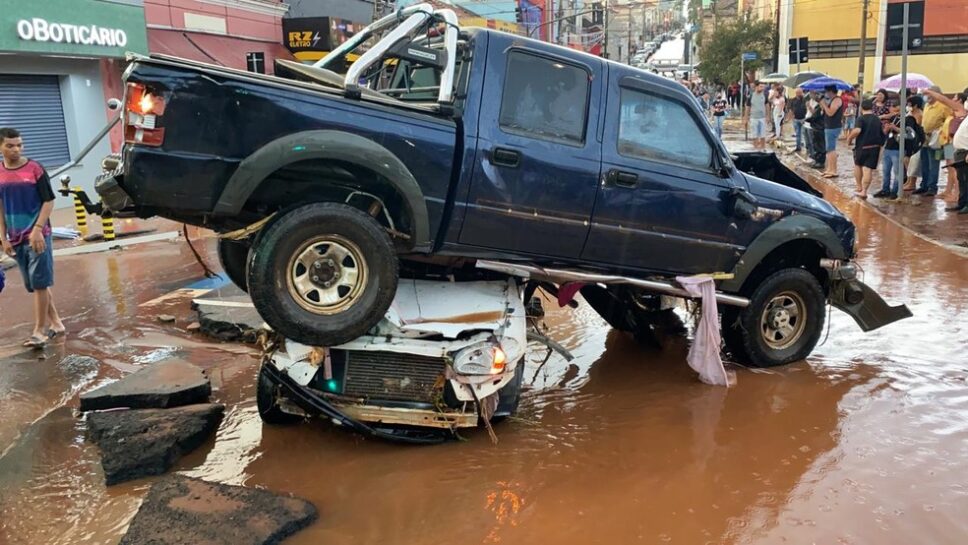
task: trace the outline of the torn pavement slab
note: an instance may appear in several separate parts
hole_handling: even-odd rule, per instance
[[[187,362],[177,359],[169,359],[146,367],[115,382],[80,395],[80,411],[86,411],[119,408],[164,408],[206,402],[211,394],[210,382],[201,369]]]
[[[137,409],[88,413],[87,417],[88,439],[98,445],[101,451],[106,484],[111,485],[125,481],[166,472],[181,457],[203,444],[219,424],[224,412],[224,406],[220,404],[199,404],[169,409]]]
[[[283,496],[264,490],[219,484],[175,475],[160,481],[152,486],[119,545],[129,545],[149,543],[157,545],[170,545],[192,543],[204,543],[214,545],[264,545],[275,544],[311,524],[319,516],[316,508],[309,502],[298,498]]]
[[[254,307],[249,296],[233,285],[210,292],[204,296],[193,300],[191,307],[197,311],[201,331],[214,338],[225,341],[253,343],[257,341],[258,332],[266,328],[263,320]]]

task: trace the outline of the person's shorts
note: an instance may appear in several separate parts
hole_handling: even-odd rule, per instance
[[[751,118],[750,121],[750,137],[754,139],[758,139],[765,138],[766,134],[766,119],[764,118],[755,119]]]
[[[15,257],[24,280],[24,284],[28,292],[33,292],[37,289],[45,289],[53,286],[53,253],[51,236],[45,236],[46,247],[45,251],[39,254],[34,251],[27,241],[15,247]]]
[[[854,165],[874,170],[876,170],[878,164],[880,149],[879,147],[873,147],[869,148],[856,148],[854,152]]]
[[[825,142],[825,150],[827,153],[836,151],[836,147],[837,141],[841,133],[842,129],[840,128],[824,128]]]
[[[856,119],[855,117],[846,117],[846,116],[843,118],[844,122],[844,128],[848,130],[850,130],[854,128]]]
[[[953,144],[946,144],[943,148],[943,156],[944,160],[948,161],[952,161],[954,158],[954,154],[955,152]]]

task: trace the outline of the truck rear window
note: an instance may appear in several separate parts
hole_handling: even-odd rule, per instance
[[[587,115],[590,78],[588,72],[581,68],[555,60],[519,52],[511,52],[508,57],[499,122],[503,129],[527,134],[537,138],[575,143],[583,143]]]

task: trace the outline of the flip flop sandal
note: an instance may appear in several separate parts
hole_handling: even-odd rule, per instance
[[[48,332],[48,337],[49,339],[53,339],[59,336],[66,334],[66,330],[62,331],[57,331],[51,328]]]
[[[39,349],[46,347],[46,339],[30,336],[23,344],[24,347]]]

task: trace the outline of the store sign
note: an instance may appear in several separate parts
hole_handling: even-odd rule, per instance
[[[121,58],[128,52],[147,54],[148,48],[143,5],[137,2],[107,2],[99,0],[44,0],[40,2],[21,2],[15,10],[0,10],[0,52]]]
[[[22,19],[17,24],[17,32],[21,40],[45,42],[122,47],[126,46],[128,41],[127,35],[123,29],[99,27],[96,25],[84,26],[62,23],[52,23],[40,18],[34,18],[30,20]]]
[[[328,52],[344,42],[365,26],[345,20],[331,17],[311,17],[307,18],[283,18],[284,45],[293,53],[308,52]]]

